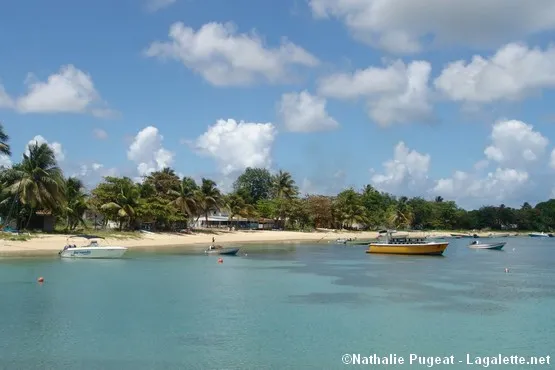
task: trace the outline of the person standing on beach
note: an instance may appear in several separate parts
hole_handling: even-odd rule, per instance
[[[212,243],[216,242],[215,241],[215,237],[212,238]]]

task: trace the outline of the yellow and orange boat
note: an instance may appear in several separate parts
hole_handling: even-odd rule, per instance
[[[421,255],[442,255],[449,243],[442,241],[429,241],[424,237],[412,237],[407,234],[399,234],[393,235],[393,232],[387,230],[385,241],[383,242],[371,242],[366,253],[387,254]]]

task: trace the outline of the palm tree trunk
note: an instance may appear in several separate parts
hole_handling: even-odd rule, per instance
[[[32,217],[34,209],[32,208],[31,208],[29,216],[26,223],[25,229],[27,229],[30,223],[30,221]]]

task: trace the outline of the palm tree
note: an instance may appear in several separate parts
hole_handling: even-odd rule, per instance
[[[3,155],[9,156],[11,155],[11,151],[10,147],[8,143],[9,139],[9,136],[5,133],[4,128],[1,122],[0,123],[0,154],[5,154]]]
[[[198,206],[204,215],[205,219],[206,225],[208,225],[208,216],[209,212],[215,210],[219,210],[224,204],[222,195],[216,184],[213,180],[202,178],[202,183],[196,197]]]
[[[227,196],[225,200],[225,204],[229,212],[229,219],[232,223],[235,216],[248,217],[253,216],[256,212],[255,207],[247,203],[239,194],[235,193]]]
[[[120,222],[120,231],[123,227],[124,220],[126,220],[129,227],[133,226],[137,209],[140,205],[141,198],[140,197],[140,190],[129,178],[125,178],[118,184],[119,189],[117,189],[118,193],[115,201],[109,202],[101,205],[100,209],[107,211],[112,211],[116,212]]]
[[[275,176],[274,179],[273,188],[275,197],[280,201],[279,207],[279,211],[281,226],[283,229],[285,226],[285,201],[288,201],[294,198],[298,195],[298,188],[295,183],[290,173],[285,171],[280,170]]]
[[[413,218],[413,214],[409,204],[407,202],[408,200],[405,196],[401,197],[396,205],[392,205],[388,210],[388,220],[391,225],[397,228],[402,227],[408,227],[412,224]]]
[[[168,194],[174,198],[171,203],[175,205],[187,218],[190,218],[196,214],[198,214],[199,208],[198,195],[199,189],[194,179],[187,177],[183,177],[179,185],[178,190],[169,189]]]
[[[67,229],[74,230],[79,223],[86,225],[83,216],[84,212],[88,209],[87,200],[88,197],[84,190],[84,186],[81,180],[75,177],[71,177],[66,180],[65,193],[66,202],[65,213],[67,221]]]
[[[366,220],[365,216],[366,210],[362,203],[362,200],[359,194],[351,188],[340,193],[334,203],[333,209],[334,211],[334,218],[341,223],[341,226],[351,227],[356,223],[364,223]]]
[[[16,196],[20,203],[30,208],[30,214],[27,222],[27,226],[34,212],[38,208],[53,211],[63,208],[65,200],[65,186],[62,170],[58,167],[53,150],[46,144],[36,144],[30,145],[28,154],[24,153],[22,162],[13,166],[9,171],[10,184],[9,188],[10,192]]]

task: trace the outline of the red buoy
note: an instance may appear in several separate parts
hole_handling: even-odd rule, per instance
[[[40,277],[36,280],[40,283],[43,283],[44,282],[44,278],[42,277]]]
[[[219,258],[218,261],[219,264],[223,263],[223,259],[221,258]]]

